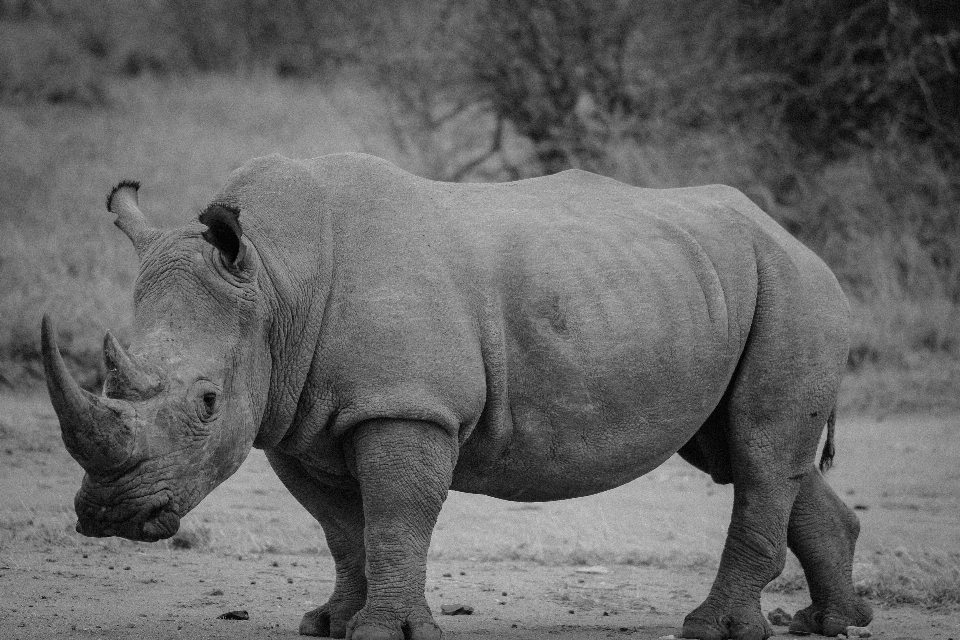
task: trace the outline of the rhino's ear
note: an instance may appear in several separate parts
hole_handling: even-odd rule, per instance
[[[247,252],[239,219],[239,211],[231,206],[215,203],[206,208],[199,216],[199,221],[209,228],[202,233],[203,238],[218,250],[226,264],[236,267],[241,267]]]
[[[138,207],[138,191],[140,187],[140,182],[133,180],[121,180],[110,192],[107,198],[107,209],[116,216],[115,225],[123,231],[133,243],[138,255],[142,255],[144,248],[154,240],[159,234],[158,230],[150,228],[144,215]]]

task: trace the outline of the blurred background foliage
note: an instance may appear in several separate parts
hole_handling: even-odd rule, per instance
[[[8,152],[0,163],[0,314],[0,384],[16,386],[36,375],[36,329],[41,311],[59,310],[67,351],[93,387],[100,376],[98,341],[104,326],[129,323],[129,289],[137,267],[105,227],[99,193],[129,167],[158,183],[157,207],[179,211],[202,204],[233,169],[251,156],[272,151],[309,156],[336,150],[364,150],[388,157],[415,173],[441,180],[508,180],[580,167],[648,188],[720,182],[735,185],[829,262],[850,297],[855,312],[850,403],[896,409],[960,400],[960,2],[945,0],[363,0],[103,0],[0,0],[0,140]],[[63,213],[80,202],[81,213]]]

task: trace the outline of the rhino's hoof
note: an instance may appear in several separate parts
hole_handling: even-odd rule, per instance
[[[353,627],[351,632],[347,636],[347,640],[443,640],[443,634],[439,627],[430,620],[421,624],[405,623],[399,628],[391,628],[375,624],[359,624]]]
[[[302,618],[299,627],[299,635],[318,637],[332,637],[343,638],[345,635],[345,625],[340,625],[344,627],[339,635],[331,635],[331,626],[330,613],[322,607],[306,613]]]
[[[812,606],[796,612],[789,626],[789,633],[799,635],[819,634],[822,627],[822,613],[813,609]]]
[[[377,625],[371,624],[363,624],[354,627],[347,637],[348,640],[404,640],[404,634],[398,629],[392,629]]]
[[[735,616],[723,616],[713,619],[695,618],[688,616],[684,623],[681,636],[685,638],[696,638],[700,640],[724,640],[729,638],[736,640],[765,640],[773,634],[773,630],[762,616],[756,616],[756,619],[742,619]]]
[[[815,608],[813,604],[797,612],[789,628],[789,633],[802,635],[809,634],[816,634],[833,637],[840,635],[846,635],[847,626],[865,627],[872,619],[872,608],[862,601],[858,601],[851,607],[849,612],[834,611],[829,609],[825,611]]]
[[[299,634],[306,636],[340,638],[345,638],[348,620],[351,614],[345,616],[334,613],[336,609],[328,603],[318,608],[310,611],[302,617],[299,627]]]
[[[432,620],[416,626],[409,625],[404,629],[409,633],[408,638],[411,640],[443,640],[443,634],[440,628]]]

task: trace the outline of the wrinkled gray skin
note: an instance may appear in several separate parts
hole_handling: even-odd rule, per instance
[[[435,639],[441,636],[424,599],[425,556],[438,513],[449,489],[521,501],[544,501],[588,495],[621,485],[655,468],[675,452],[722,483],[734,483],[734,510],[717,578],[708,598],[684,620],[684,637],[763,639],[772,633],[760,610],[760,589],[781,572],[788,547],[799,557],[810,585],[812,604],[798,614],[793,630],[835,635],[849,624],[866,625],[872,612],[853,592],[850,567],[859,525],[813,464],[818,440],[832,411],[847,352],[848,305],[829,269],[736,190],[722,186],[669,190],[638,189],[578,170],[505,185],[447,184],[420,179],[374,157],[346,153],[302,162],[274,156],[254,160],[235,172],[204,216],[239,211],[239,225],[207,223],[161,232],[147,226],[133,185],[118,186],[107,205],[138,250],[142,268],[135,289],[135,334],[129,354],[108,334],[104,351],[109,373],[102,397],[81,392],[63,367],[49,320],[44,320],[43,345],[50,389],[68,448],[88,473],[75,500],[80,533],[154,541],[175,534],[180,518],[239,467],[252,445],[263,449],[281,480],[322,526],[336,564],[336,586],[327,604],[303,616],[301,634],[359,639]]]

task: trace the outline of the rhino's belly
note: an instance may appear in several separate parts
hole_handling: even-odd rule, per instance
[[[503,366],[488,368],[497,374],[488,376],[488,398],[483,417],[463,449],[455,488],[509,499],[539,501],[591,494],[621,485],[655,468],[687,442],[720,402],[736,367],[743,341],[727,330],[727,317],[712,317],[694,277],[675,294],[658,296],[645,291],[572,291],[561,287],[525,288],[521,312],[509,315],[502,352]]]
[[[476,447],[465,447],[458,463],[452,488],[461,491],[484,494],[503,499],[522,501],[548,501],[590,495],[617,487],[643,475],[659,466],[689,440],[709,414],[707,409],[694,417],[684,410],[683,415],[651,422],[640,415],[622,417],[615,422],[597,413],[590,419],[583,411],[564,416],[556,411],[548,413],[533,408],[523,409],[514,407],[510,440],[494,460],[485,455],[474,455]]]
[[[499,286],[500,314],[488,316],[484,331],[488,397],[483,416],[462,450],[454,488],[518,500],[558,499],[593,493],[621,485],[655,468],[689,440],[721,400],[739,359],[753,312],[756,267],[749,249],[738,236],[729,236],[720,271],[698,242],[677,226],[655,217],[635,219],[635,225],[624,228],[583,223],[575,235],[548,227],[527,235],[507,257]],[[730,273],[747,274],[731,280]]]
[[[738,355],[702,341],[697,349],[681,349],[646,340],[605,351],[604,346],[574,352],[547,348],[515,358],[506,383],[493,391],[484,417],[462,448],[453,488],[512,500],[535,501],[561,499],[592,494],[622,485],[656,468],[687,442],[717,407],[733,375]]]

